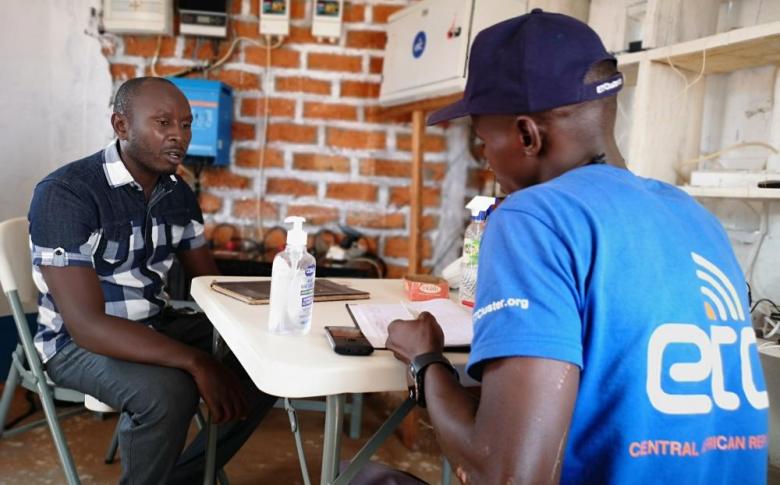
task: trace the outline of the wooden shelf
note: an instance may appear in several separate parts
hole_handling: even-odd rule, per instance
[[[639,67],[639,57],[635,54],[644,54],[641,52],[639,53],[634,53],[617,56],[618,64],[618,69],[623,73],[625,86],[629,87],[632,86],[636,86],[637,82]]]
[[[448,105],[460,100],[463,96],[462,92],[452,94],[393,106],[384,107],[380,108],[380,118],[387,119],[411,118],[412,113],[416,111],[421,111],[427,113],[435,111]]]
[[[687,186],[683,186],[679,188],[694,197],[707,198],[726,198],[749,199],[765,200],[780,199],[780,189],[772,189],[753,187],[709,187]]]
[[[721,33],[686,42],[636,53],[618,55],[619,66],[626,68],[631,68],[644,60],[671,64],[675,67],[697,73],[701,72],[703,60],[705,65],[704,74],[724,73],[767,65],[780,65],[780,22],[772,22]]]
[[[627,53],[620,54],[616,56],[618,64],[621,68],[625,68],[627,66],[634,66],[636,65],[647,56],[647,51],[641,51],[637,52]]]

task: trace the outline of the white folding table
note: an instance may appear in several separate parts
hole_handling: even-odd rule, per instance
[[[210,284],[216,277],[206,276],[192,279],[191,295],[210,319],[218,333],[245,369],[257,387],[266,393],[280,397],[299,398],[326,396],[326,410],[321,477],[321,484],[347,483],[413,407],[414,403],[408,400],[385,422],[353,459],[353,463],[339,475],[340,440],[346,393],[359,393],[407,390],[406,369],[388,350],[377,350],[370,356],[361,357],[337,355],[333,352],[325,336],[324,326],[329,325],[353,325],[345,306],[348,301],[318,302],[314,303],[312,327],[308,334],[297,336],[283,336],[271,334],[267,329],[268,305],[249,305],[210,289]],[[335,281],[370,293],[370,299],[356,301],[356,303],[397,303],[404,298],[402,280],[362,279],[345,279],[331,278]],[[468,353],[446,353],[463,377]],[[210,432],[207,470],[213,469],[216,432]],[[268,278],[218,277],[219,281],[240,280],[260,280]],[[214,475],[207,472],[207,481]]]

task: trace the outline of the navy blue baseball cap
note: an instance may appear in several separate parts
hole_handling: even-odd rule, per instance
[[[535,9],[530,13],[498,23],[480,32],[476,37],[470,52],[468,81],[462,99],[431,114],[427,121],[428,126],[468,115],[489,114],[528,114],[614,95],[621,89],[623,82],[622,74],[618,73],[610,78],[590,84],[584,84],[585,75],[594,64],[607,60],[616,61],[615,57],[608,53],[598,35],[585,23],[565,15]]]

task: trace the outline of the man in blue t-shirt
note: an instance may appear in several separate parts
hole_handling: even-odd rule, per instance
[[[459,385],[454,370],[442,353],[443,334],[431,314],[423,314],[416,322],[393,322],[387,347],[410,366],[417,401],[428,408],[441,445],[463,483],[549,482],[582,483],[762,483],[766,481],[768,400],[752,330],[744,278],[720,223],[689,196],[669,184],[636,176],[629,172],[613,138],[617,94],[623,81],[614,61],[590,27],[570,17],[537,11],[491,26],[477,36],[471,52],[468,83],[462,100],[431,115],[429,124],[469,115],[502,188],[511,195],[492,215],[482,242],[474,318],[474,339],[467,373],[482,382],[481,399],[475,400]]]

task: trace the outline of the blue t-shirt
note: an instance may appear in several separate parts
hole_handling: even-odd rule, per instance
[[[768,399],[750,321],[745,280],[720,223],[688,195],[668,184],[635,176],[627,170],[605,165],[577,168],[549,182],[511,195],[490,217],[481,247],[474,321],[474,338],[468,372],[479,380],[486,360],[525,355],[569,362],[581,368],[580,384],[562,469],[562,483],[765,483],[767,458]]]

